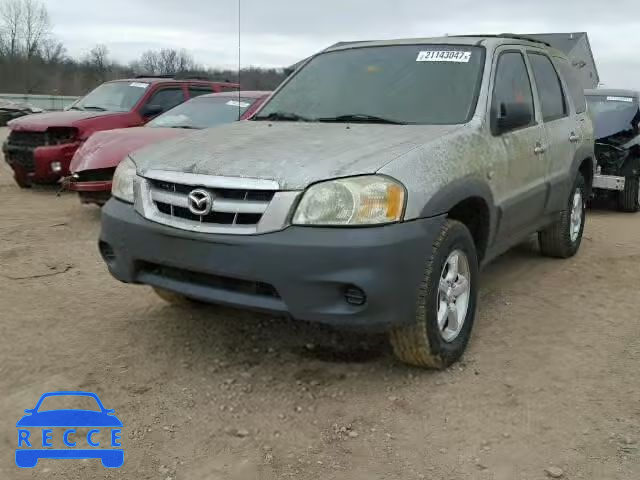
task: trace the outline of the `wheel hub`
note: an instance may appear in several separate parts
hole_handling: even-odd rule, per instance
[[[571,211],[570,236],[571,241],[575,242],[579,236],[582,225],[583,216],[584,212],[584,207],[582,193],[580,189],[577,189],[574,193],[572,206]]]
[[[464,324],[469,306],[470,292],[470,281],[471,281],[468,257],[461,250],[455,250],[450,254],[445,263],[441,273],[438,296],[438,307],[437,318],[439,330],[442,337],[446,342],[452,342],[457,338]]]

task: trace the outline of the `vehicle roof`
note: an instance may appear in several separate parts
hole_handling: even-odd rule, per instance
[[[522,44],[547,48],[552,49],[549,45],[539,40],[513,34],[501,34],[497,35],[481,34],[475,35],[467,35],[425,38],[411,38],[369,41],[355,42],[346,42],[332,46],[322,52],[342,50],[353,48],[380,46],[399,45],[432,44],[467,45],[490,45],[513,44]]]
[[[231,91],[215,93],[208,94],[202,95],[195,98],[236,98],[239,96],[242,98],[258,98],[269,95],[273,92],[269,91],[256,91],[243,90],[239,91]]]
[[[640,98],[640,94],[638,91],[625,89],[608,89],[586,89],[584,93],[587,96],[622,96],[633,97],[637,99]]]
[[[219,81],[215,81],[203,79],[178,78],[154,77],[140,77],[138,78],[128,78],[111,80],[111,81],[105,83],[122,82],[137,82],[153,84],[172,83],[189,83],[212,84],[223,86],[230,86],[237,87],[238,83]]]

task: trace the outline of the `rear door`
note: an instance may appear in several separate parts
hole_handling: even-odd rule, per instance
[[[508,243],[511,238],[519,236],[525,231],[534,227],[542,218],[547,195],[546,176],[547,166],[544,146],[546,142],[544,131],[539,122],[539,112],[536,108],[534,90],[523,51],[512,47],[508,47],[498,51],[495,62],[491,104],[489,120],[493,127],[506,109],[517,109],[521,112],[528,112],[530,116],[529,121],[496,134],[492,126],[493,136],[494,152],[504,158],[507,164],[502,198],[496,199],[501,213],[497,241]]]
[[[551,59],[544,52],[529,49],[527,55],[540,101],[544,132],[547,140],[545,156],[548,160],[548,167],[546,177],[549,184],[549,197],[546,202],[545,211],[549,213],[558,211],[566,205],[566,189],[561,187],[567,184],[570,167],[576,152],[576,147],[581,140],[582,131],[576,120],[576,116],[572,113],[573,109],[557,70]]]

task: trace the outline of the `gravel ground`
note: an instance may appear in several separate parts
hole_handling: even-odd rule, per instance
[[[81,206],[73,195],[56,196],[55,190],[40,188],[22,191],[15,186],[3,161],[0,171],[0,394],[2,456],[0,478],[86,479],[99,478],[156,479],[424,479],[538,480],[555,476],[570,479],[638,479],[640,475],[640,327],[637,294],[640,260],[640,216],[603,210],[590,212],[582,250],[576,258],[564,261],[541,258],[533,244],[514,249],[483,272],[480,309],[472,341],[463,361],[444,373],[411,369],[395,362],[385,338],[340,334],[315,326],[248,313],[208,308],[187,309],[166,305],[147,288],[122,285],[109,276],[98,254],[99,209]],[[106,471],[97,460],[41,460],[33,470],[17,470],[12,456],[17,444],[16,420],[46,391],[93,390],[123,422],[124,467]]]

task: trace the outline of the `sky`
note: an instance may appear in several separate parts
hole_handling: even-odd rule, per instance
[[[281,67],[289,65],[338,41],[439,36],[451,34],[518,32],[531,33],[588,31],[602,83],[609,88],[640,88],[640,0],[617,0],[606,2],[599,0],[453,0],[446,1],[420,0],[241,0],[241,58],[243,66]],[[124,62],[137,59],[144,50],[169,47],[188,50],[198,63],[212,67],[236,68],[238,61],[238,0],[42,0],[49,10],[56,36],[63,41],[72,56],[82,56],[98,43],[107,45],[111,58]]]

